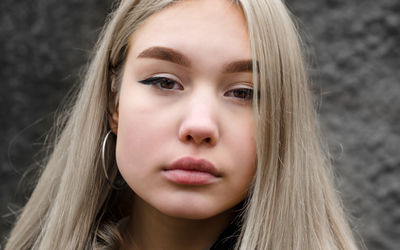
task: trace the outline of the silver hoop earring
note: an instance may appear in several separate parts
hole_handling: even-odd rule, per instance
[[[121,184],[117,186],[110,180],[106,166],[105,155],[105,153],[107,141],[109,137],[112,132],[111,130],[109,131],[108,131],[103,141],[102,146],[101,158],[102,162],[102,166],[105,177],[110,186],[115,189],[121,189],[123,184],[124,183],[118,183]]]

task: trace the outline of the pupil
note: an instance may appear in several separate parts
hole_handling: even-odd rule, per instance
[[[167,79],[163,79],[160,84],[161,86],[161,87],[165,88],[170,89],[173,87],[173,81],[171,81]]]
[[[236,97],[239,98],[243,99],[247,99],[251,98],[251,91],[246,89],[240,89],[242,90],[237,90],[235,94]]]

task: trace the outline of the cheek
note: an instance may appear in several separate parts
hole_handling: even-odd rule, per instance
[[[118,131],[116,149],[116,159],[119,170],[124,178],[129,185],[129,176],[136,175],[140,174],[139,167],[144,165],[143,159],[137,157],[141,154],[148,154],[151,147],[151,145],[147,145],[152,142],[145,140],[146,136],[143,130],[143,120],[139,119],[134,119],[134,117],[130,117],[126,118],[121,115],[122,119],[119,119]]]
[[[235,155],[239,157],[241,163],[246,166],[254,166],[256,159],[256,144],[254,136],[254,124],[250,115],[249,115],[248,119],[244,119],[236,122],[235,125],[231,125],[229,140],[228,145],[231,145],[234,156]]]
[[[147,140],[148,135],[144,125],[146,121],[137,117],[135,117],[139,119],[135,119],[134,117],[127,117],[129,118],[120,119],[118,130],[117,142],[116,153],[118,166],[122,167],[131,164],[133,159],[140,155],[145,154],[145,155],[149,154],[150,149],[152,145],[153,140]]]
[[[241,163],[236,170],[238,172],[237,181],[241,186],[247,190],[247,188],[251,181],[253,177],[255,172],[256,160],[257,158],[255,141],[253,135],[253,130],[249,130],[248,133],[238,138],[237,145],[239,146],[235,149],[238,156],[240,156],[240,160],[237,161]]]
[[[161,142],[166,141],[168,136],[174,133],[166,126],[160,126],[160,124],[164,124],[162,115],[158,114],[157,110],[139,103],[120,102],[118,130],[116,150],[116,158],[119,170],[128,184],[134,182],[133,178],[144,178],[147,172],[143,170],[152,165],[161,157],[165,145],[161,144]]]
[[[231,125],[231,129],[229,139],[226,143],[230,148],[230,153],[231,157],[229,165],[231,166],[230,172],[232,173],[232,179],[230,179],[232,190],[234,190],[236,194],[239,194],[239,199],[244,197],[251,182],[253,178],[255,171],[257,155],[256,146],[254,135],[254,127],[251,118],[245,122],[236,121],[236,126]],[[236,131],[242,131],[239,133]]]

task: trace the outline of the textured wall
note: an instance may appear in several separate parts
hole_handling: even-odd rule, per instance
[[[289,9],[296,15],[301,26],[304,39],[309,48],[308,53],[313,59],[310,70],[320,97],[319,111],[323,130],[327,138],[335,165],[340,190],[353,219],[353,225],[364,240],[367,249],[374,250],[386,249],[391,250],[400,249],[400,53],[400,0],[369,1],[365,0],[327,0],[323,1],[307,0],[288,0]],[[1,0],[0,5],[0,117],[1,121],[0,146],[0,237],[4,239],[14,218],[4,216],[11,210],[17,209],[29,194],[29,178],[23,180],[17,193],[16,188],[22,174],[40,160],[40,156],[34,156],[41,147],[46,132],[50,126],[54,112],[67,92],[78,80],[80,69],[85,62],[111,4],[111,0],[63,0],[33,0],[29,1]]]
[[[340,187],[347,206],[352,213],[355,227],[363,237],[368,249],[400,249],[400,70],[400,1],[392,0],[367,1],[363,0],[322,1],[307,0],[287,1],[293,12],[298,15],[308,35],[316,60],[311,72],[319,86],[322,96],[320,115],[323,127],[329,143],[339,178]]]

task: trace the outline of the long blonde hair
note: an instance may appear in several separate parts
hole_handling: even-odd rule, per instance
[[[244,209],[240,234],[235,249],[295,249],[302,250],[357,249],[349,226],[333,185],[330,165],[321,146],[317,124],[296,29],[284,4],[279,0],[237,0],[233,2],[241,7],[247,19],[254,65],[255,92],[260,91],[260,96],[255,95],[254,116],[256,122],[257,164],[256,173]],[[147,17],[171,4],[173,0],[122,0],[108,19],[94,50],[94,54],[82,86],[72,109],[64,114],[66,122],[61,124],[62,132],[56,136],[55,145],[36,187],[11,233],[5,250],[32,249],[88,249],[113,248],[112,242],[118,242],[118,234],[115,229],[116,222],[127,215],[123,208],[118,210],[113,204],[129,199],[131,191],[127,189],[113,190],[107,182],[100,163],[101,143],[108,129],[108,108],[110,93],[116,91],[127,50],[129,37]],[[107,165],[109,174],[114,181],[118,173],[115,163],[111,160]],[[114,152],[112,146],[107,152],[107,158],[112,160]]]

